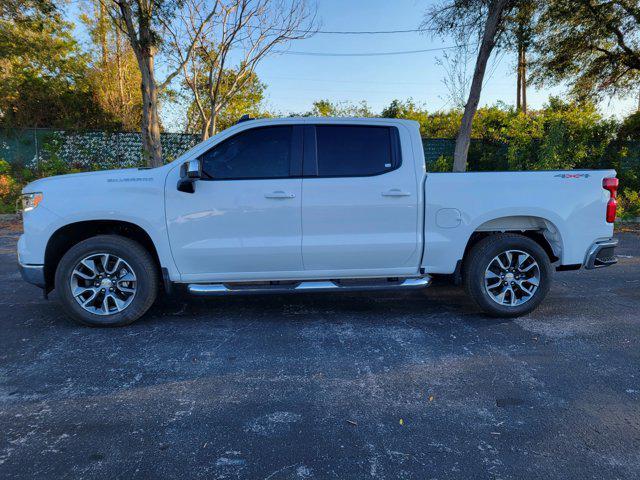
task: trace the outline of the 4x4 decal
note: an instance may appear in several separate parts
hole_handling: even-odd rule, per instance
[[[567,179],[580,178],[589,178],[591,174],[585,173],[569,173],[565,174],[558,174],[553,177],[558,177]]]

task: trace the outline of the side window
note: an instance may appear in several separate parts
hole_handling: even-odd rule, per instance
[[[292,145],[292,126],[273,126],[246,130],[224,141],[205,153],[200,157],[203,163],[203,170],[208,178],[221,179],[283,178],[289,177]]]
[[[318,176],[365,176],[381,174],[399,167],[400,157],[396,130],[389,127],[332,125],[316,125]]]

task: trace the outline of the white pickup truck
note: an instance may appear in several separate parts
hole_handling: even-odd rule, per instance
[[[480,308],[490,315],[508,317],[529,313],[542,301],[550,287],[552,271],[602,267],[615,263],[613,229],[618,181],[613,170],[467,173],[427,173],[418,123],[406,120],[368,119],[287,118],[244,121],[191,149],[172,163],[153,169],[128,169],[75,174],[37,180],[23,189],[24,232],[17,245],[23,279],[44,289],[45,295],[55,288],[68,315],[86,325],[124,325],[135,321],[150,308],[160,290],[168,294],[180,288],[196,295],[421,288],[428,286],[433,275],[447,274],[463,284]]]

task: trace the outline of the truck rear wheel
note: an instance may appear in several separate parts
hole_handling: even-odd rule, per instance
[[[531,312],[542,302],[550,287],[551,279],[551,265],[547,254],[542,247],[530,238],[517,234],[495,234],[481,240],[469,251],[464,263],[463,278],[465,289],[482,310],[489,315],[499,317],[517,317]]]
[[[129,324],[141,317],[151,306],[156,298],[159,282],[156,264],[149,252],[136,242],[128,238],[115,235],[100,235],[80,242],[66,252],[58,264],[55,277],[55,287],[62,304],[67,314],[79,323],[90,326],[121,326]]]

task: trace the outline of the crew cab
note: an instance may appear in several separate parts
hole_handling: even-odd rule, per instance
[[[480,308],[489,315],[511,317],[526,314],[540,304],[551,286],[552,270],[591,269],[615,264],[613,229],[618,181],[613,170],[443,173],[427,173],[418,122],[393,119],[282,118],[244,121],[199,144],[174,161],[158,168],[112,170],[44,178],[28,184],[22,192],[24,232],[17,245],[22,278],[44,289],[45,295],[55,288],[64,309],[73,318],[86,325],[126,325],[136,320],[148,310],[158,295],[184,290],[196,295],[223,295],[256,293],[424,288],[435,275],[449,275],[464,286]]]

